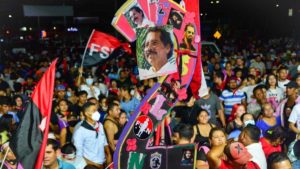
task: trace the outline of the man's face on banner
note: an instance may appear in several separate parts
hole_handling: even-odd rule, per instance
[[[195,32],[194,27],[190,26],[188,26],[185,32],[185,35],[188,41],[188,42],[192,42],[194,38],[195,34]]]
[[[160,38],[161,32],[149,32],[146,37],[145,41],[144,50],[144,54],[145,58],[148,62],[152,66],[158,71],[162,66],[166,64],[168,60],[167,56],[171,49],[171,47],[169,44],[165,46],[164,45]]]
[[[134,9],[133,8],[130,12],[129,10],[129,15],[130,19],[133,23],[137,25],[141,25],[143,20],[143,16],[142,12],[139,12]]]

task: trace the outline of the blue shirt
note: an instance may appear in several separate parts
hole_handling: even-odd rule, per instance
[[[234,92],[233,92],[229,90],[224,90],[219,98],[222,101],[224,101],[225,115],[230,115],[232,110],[233,105],[236,104],[241,104],[242,100],[246,98],[244,92],[243,92],[239,90],[238,90]]]
[[[138,107],[140,103],[140,102],[137,98],[133,97],[132,98],[131,100],[127,102],[121,101],[120,106],[121,104],[121,109],[125,111],[127,115],[128,119],[129,118],[131,114],[130,113],[135,111]]]
[[[56,161],[58,161],[59,169],[76,169],[72,164],[65,162],[59,159]]]
[[[260,129],[262,134],[265,136],[265,132],[272,127],[279,126],[281,125],[280,118],[280,117],[279,115],[276,119],[276,124],[273,126],[268,125],[263,119],[261,119],[256,122],[256,126]]]

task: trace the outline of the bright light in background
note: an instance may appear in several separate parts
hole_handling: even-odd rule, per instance
[[[20,30],[23,31],[27,31],[27,27],[23,26],[25,27],[21,27]]]
[[[78,28],[74,27],[71,27],[66,29],[68,30],[66,31],[71,32],[78,32]]]
[[[30,26],[29,30],[31,31],[32,29]]]
[[[53,30],[56,30],[56,27],[54,25]]]
[[[279,6],[278,2],[276,5],[276,8],[280,7]]]
[[[200,13],[200,16],[203,16],[203,13]]]
[[[0,42],[4,42],[4,38],[3,40],[1,37]]]
[[[12,18],[12,15],[10,14],[7,16],[10,18]]]
[[[213,1],[209,2],[212,4],[215,2]]]
[[[25,38],[22,36],[20,36],[20,40],[23,40]]]
[[[288,10],[288,16],[291,16],[289,17],[293,16],[293,9],[291,8],[289,9]]]
[[[10,31],[8,30],[7,29],[6,34],[10,34]]]
[[[216,4],[219,4],[220,1],[218,0],[216,2]]]
[[[44,30],[42,30],[41,33],[41,38],[46,38],[47,36],[47,32]]]

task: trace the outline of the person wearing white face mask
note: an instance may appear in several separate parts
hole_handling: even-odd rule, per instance
[[[80,127],[75,131],[73,138],[74,144],[77,150],[76,156],[84,158],[87,164],[94,165],[100,169],[104,169],[104,163],[109,164],[112,162],[112,159],[109,147],[103,127],[103,125],[99,122],[100,114],[97,110],[96,105],[93,103],[88,102],[84,104],[82,112],[85,117],[85,119],[82,123]]]
[[[76,158],[76,148],[72,143],[68,143],[64,145],[61,149],[62,160],[66,162],[70,163],[77,169],[84,169],[84,168],[87,164],[83,158],[78,156]]]
[[[85,81],[86,83],[81,85],[80,87],[80,91],[85,90],[88,94],[87,98],[89,99],[89,98],[93,97],[98,98],[98,97],[100,94],[100,89],[96,86],[94,84],[94,80],[90,75],[89,77],[85,79]]]

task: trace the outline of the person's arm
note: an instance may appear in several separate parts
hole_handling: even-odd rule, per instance
[[[61,147],[66,143],[67,129],[66,128],[62,128],[61,132],[60,133],[60,140],[59,138]]]
[[[200,160],[197,160],[196,164],[196,168],[199,169],[209,169],[209,165],[204,161]]]
[[[226,126],[226,121],[224,112],[224,108],[220,102],[219,105],[220,103],[220,108],[218,110],[218,114],[223,127],[225,128]]]
[[[214,146],[213,146],[211,150],[208,152],[207,157],[208,162],[210,167],[210,169],[217,169],[221,166],[221,162],[222,162],[220,158],[222,156],[224,149],[224,148],[226,144],[222,144],[224,145]]]
[[[294,125],[297,123],[294,123],[290,122],[289,125],[289,127],[294,133],[299,134],[300,134],[300,130]]]
[[[112,161],[112,156],[111,155],[109,146],[105,146],[104,149],[105,149],[106,163],[108,166]]]
[[[109,146],[113,152],[114,151],[115,151],[116,146],[115,145],[114,140],[114,136],[117,131],[115,131],[115,127],[113,123],[108,121],[104,124],[104,127],[105,131],[108,141]]]

